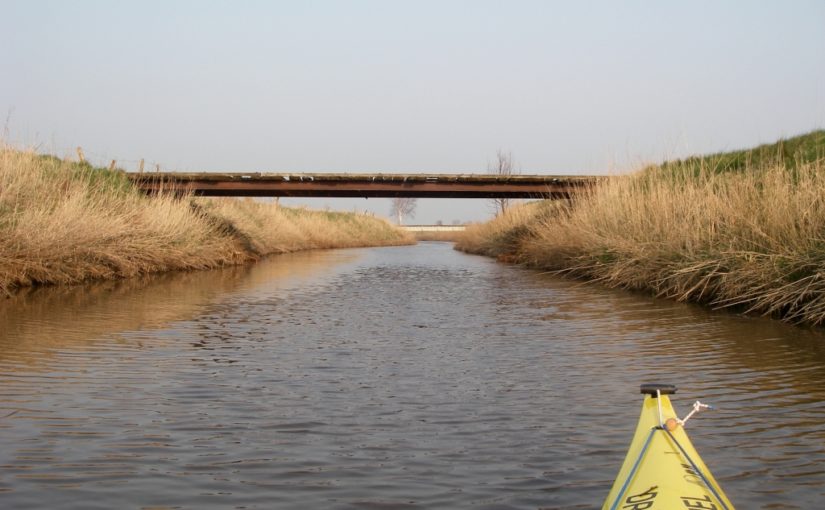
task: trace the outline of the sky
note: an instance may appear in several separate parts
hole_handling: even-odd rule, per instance
[[[825,127],[825,1],[758,1],[487,1],[483,0],[347,1],[86,1],[0,0],[0,106],[6,143],[68,157],[81,145],[90,161],[136,170],[141,158],[165,171],[457,173],[485,173],[499,150],[509,152],[521,173],[565,175],[619,173],[670,158],[746,147]],[[414,223],[481,221],[492,215],[493,207],[485,200],[421,199]],[[390,215],[389,199],[310,199],[284,199],[282,203]]]

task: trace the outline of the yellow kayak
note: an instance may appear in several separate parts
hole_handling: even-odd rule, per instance
[[[642,384],[641,391],[645,396],[636,431],[626,457],[612,488],[603,506],[603,510],[639,510],[676,509],[733,510],[732,505],[694,448],[685,432],[683,425],[695,412],[708,407],[698,402],[694,405],[694,410],[683,421],[678,418],[668,396],[676,391],[675,386],[663,384]]]

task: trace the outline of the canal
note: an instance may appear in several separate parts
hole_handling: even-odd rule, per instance
[[[693,442],[737,508],[818,508],[825,495],[825,335],[819,332],[575,282],[453,251],[447,243],[422,243],[417,246],[304,253],[277,256],[249,266],[68,288],[46,288],[23,292],[0,302],[0,508],[332,508],[402,509],[407,508],[600,508],[625,454],[641,407],[640,382],[673,382],[681,388],[672,401],[683,415],[697,398],[717,407],[687,424]]]

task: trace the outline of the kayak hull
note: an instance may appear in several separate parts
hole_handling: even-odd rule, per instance
[[[698,454],[681,425],[676,422],[678,418],[667,394],[645,396],[637,427],[625,460],[603,506],[603,510],[635,510],[677,509],[733,510],[732,505]]]

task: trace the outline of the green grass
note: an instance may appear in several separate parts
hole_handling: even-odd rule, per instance
[[[672,171],[689,169],[697,173],[703,171],[710,171],[716,173],[739,171],[776,165],[780,165],[788,169],[797,169],[801,165],[814,162],[825,158],[825,130],[818,130],[748,149],[723,152],[667,161],[652,168]]]
[[[103,190],[109,193],[122,194],[134,194],[139,193],[126,176],[124,171],[116,168],[112,171],[108,168],[94,166],[85,161],[81,162],[62,160],[52,155],[36,155],[36,164],[42,168],[44,172],[51,175],[54,179],[64,181],[68,179],[77,182],[85,182],[90,189]]]

